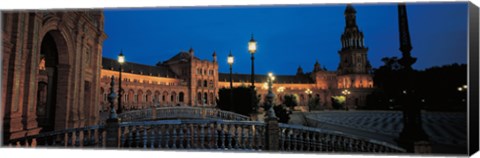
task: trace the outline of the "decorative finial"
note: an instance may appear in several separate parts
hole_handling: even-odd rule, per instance
[[[347,4],[346,11],[345,9],[345,14],[349,13],[353,13],[354,15],[356,12],[356,11],[352,5],[353,4]]]

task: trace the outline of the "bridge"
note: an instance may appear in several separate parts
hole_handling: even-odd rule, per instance
[[[177,119],[212,119],[231,120],[235,120],[242,121],[249,120],[249,117],[243,115],[228,111],[221,110],[216,108],[199,107],[181,106],[175,107],[164,107],[152,108],[141,110],[128,111],[120,114],[118,114],[119,119],[125,122],[130,121],[141,121],[154,120]],[[105,123],[108,117],[108,113],[103,113],[100,120],[98,123],[101,124]]]
[[[309,127],[292,125],[279,123],[272,108],[273,95],[271,87],[271,80],[269,80],[269,93],[267,97],[267,103],[265,107],[267,115],[266,121],[253,121],[242,115],[217,109],[192,107],[168,107],[147,109],[127,112],[117,115],[113,107],[116,96],[113,87],[113,76],[111,86],[111,92],[108,98],[111,105],[110,113],[108,117],[103,116],[98,125],[79,128],[75,128],[43,133],[11,140],[4,143],[10,146],[49,146],[71,148],[114,148],[118,149],[127,148],[187,150],[226,150],[249,151],[330,152],[380,152],[385,153],[406,152],[405,150],[397,146],[384,142],[368,138],[363,138],[341,132]]]
[[[104,119],[102,124],[79,128],[74,128],[38,134],[8,141],[7,145],[32,147],[37,146],[75,148],[130,148],[153,149],[192,150],[223,150],[256,151],[333,152],[380,152],[387,153],[406,152],[402,148],[385,142],[359,137],[336,131],[332,131],[323,129],[279,123],[275,121],[250,121],[247,116],[211,108],[181,107],[165,107],[127,112],[118,115],[121,121],[113,122]]]

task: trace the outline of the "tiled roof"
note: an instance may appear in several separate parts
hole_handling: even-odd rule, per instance
[[[314,83],[314,81],[307,75],[275,75],[275,83]],[[252,80],[250,79],[251,75],[249,74],[232,74],[232,78],[233,82],[244,82],[248,83]],[[219,81],[222,82],[229,82],[230,80],[230,74],[228,73],[219,73]],[[267,80],[267,75],[255,75],[255,81],[256,83],[261,82],[266,82]]]
[[[148,75],[164,77],[175,78],[177,75],[166,66],[162,65],[155,66],[145,65],[129,62],[125,62],[123,65],[123,72],[138,74]],[[115,60],[107,58],[102,58],[102,63],[103,69],[105,69],[117,71],[119,70],[119,63]]]
[[[181,60],[189,61],[190,59],[190,54],[187,52],[181,52],[179,53],[166,61],[164,62],[167,63],[177,61],[183,61]],[[200,59],[194,56],[194,59],[200,60]]]

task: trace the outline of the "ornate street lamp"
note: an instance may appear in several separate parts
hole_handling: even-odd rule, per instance
[[[118,56],[119,70],[119,88],[118,92],[119,90],[118,101],[118,113],[122,113],[123,110],[122,105],[122,101],[121,99],[123,94],[122,83],[122,68],[123,70],[122,66],[125,61],[125,57],[122,52],[122,50]]]
[[[305,94],[306,93],[308,98],[307,101],[307,106],[308,104],[308,103],[310,100],[312,96],[310,95],[313,93],[310,89],[306,89],[308,90],[305,90]]]
[[[117,98],[117,94],[115,94],[114,89],[114,76],[112,76],[111,79],[110,88],[110,92],[108,96],[108,101],[110,104],[110,108],[109,119],[114,120],[118,119],[117,118],[117,112],[116,114],[114,106],[115,100]]]
[[[255,98],[254,89],[255,91],[254,80],[254,55],[256,51],[257,47],[257,42],[254,40],[253,33],[250,40],[248,43],[248,51],[249,51],[251,55],[252,67],[251,65],[252,70],[251,75],[251,103],[253,108],[254,106],[254,110],[256,110],[256,107],[254,99]]]
[[[273,76],[273,73],[268,73],[267,81],[268,85],[268,92],[266,100],[267,102],[266,106],[267,106],[265,110],[266,110],[266,114],[267,118],[271,119],[276,118],[276,116],[273,107],[273,100],[274,96],[273,91],[273,81],[275,80],[275,76]]]
[[[233,83],[232,70],[232,66],[234,62],[234,55],[233,57],[231,50],[230,53],[227,59],[227,61],[230,66],[230,106],[232,111],[234,111],[233,98]]]

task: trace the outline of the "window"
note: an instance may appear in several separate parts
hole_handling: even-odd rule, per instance
[[[197,102],[198,104],[202,103],[202,96],[201,92],[198,92],[197,95]]]
[[[184,102],[184,94],[185,93],[181,92],[179,94],[179,102]]]
[[[207,80],[204,80],[204,84],[203,87],[207,87],[208,85]]]

